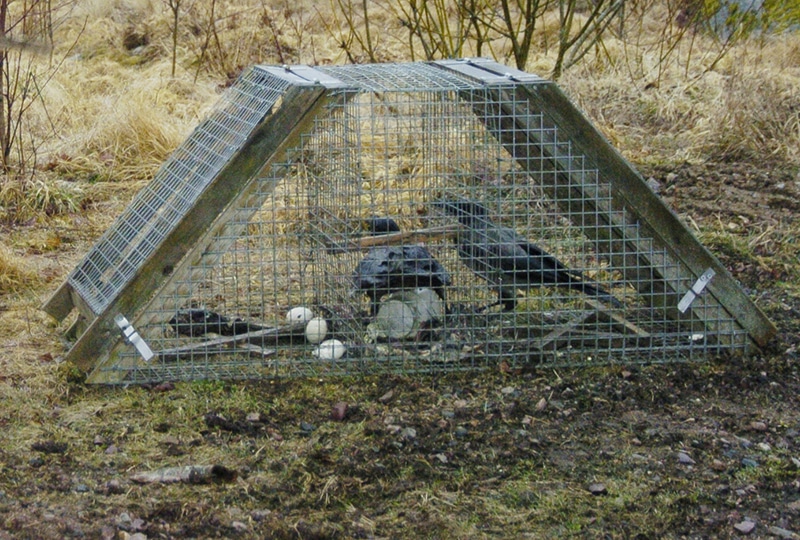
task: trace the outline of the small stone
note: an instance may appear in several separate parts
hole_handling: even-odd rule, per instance
[[[258,423],[263,422],[262,415],[260,412],[250,412],[252,413],[248,413],[246,417],[246,421],[252,423]]]
[[[739,532],[743,534],[750,534],[755,528],[756,524],[752,521],[747,519],[734,525],[734,528]]]
[[[501,389],[501,393],[505,395],[510,395],[515,393],[516,392],[516,388],[512,386],[508,386]]]
[[[793,540],[798,538],[799,536],[795,533],[789,530],[780,527],[774,526],[770,526],[768,529],[769,534],[776,536],[783,539],[789,539]]]
[[[118,479],[111,479],[105,483],[105,490],[110,494],[118,494],[124,492],[123,487],[121,483]]]
[[[767,425],[765,422],[761,421],[753,421],[750,425],[750,429],[754,431],[763,432],[767,430]]]
[[[112,526],[104,525],[101,530],[100,536],[101,540],[114,540],[116,537],[116,531]]]
[[[180,441],[177,437],[170,435],[165,437],[161,440],[161,444],[165,446],[176,446],[180,445]]]
[[[302,432],[306,433],[310,433],[314,431],[316,427],[312,424],[307,422],[301,422],[299,427]]]
[[[332,408],[331,412],[331,416],[332,420],[336,421],[340,421],[344,420],[348,411],[348,404],[345,402],[337,402]]]
[[[378,399],[379,402],[385,404],[389,402],[394,396],[394,392],[393,390],[389,390],[379,398]]]
[[[716,471],[721,472],[725,470],[727,468],[724,462],[718,459],[714,459],[711,464],[711,468]]]
[[[745,438],[741,437],[737,437],[737,439],[740,445],[744,448],[748,448],[752,447],[753,443],[749,440]]]
[[[38,456],[34,456],[36,457],[31,458],[28,462],[31,467],[36,467],[36,468],[40,467],[45,464],[44,463],[44,459]]]
[[[455,429],[454,433],[456,437],[464,437],[468,434],[468,430],[464,427],[460,426]]]
[[[800,499],[797,500],[787,504],[787,507],[790,511],[800,513]]]
[[[603,495],[607,495],[607,489],[605,485],[601,483],[594,483],[589,485],[587,489],[591,494],[596,496]]]
[[[80,483],[82,484],[77,484],[75,487],[75,491],[78,493],[85,493],[90,491],[88,486],[86,484]]]
[[[761,442],[756,445],[758,449],[764,452],[769,452],[773,449],[771,447],[768,443],[762,442]]]
[[[759,466],[759,464],[756,460],[749,458],[743,458],[741,461],[742,466],[746,467],[747,468],[755,468]]]
[[[261,510],[255,510],[251,512],[250,516],[253,520],[257,522],[261,522],[265,520],[272,512],[271,510],[267,509]]]
[[[454,411],[445,409],[441,413],[444,418],[451,419],[455,417],[455,413]]]
[[[407,428],[402,429],[400,433],[400,436],[404,439],[411,440],[417,437],[417,433],[415,429],[410,427],[405,427]]]
[[[240,521],[233,521],[231,524],[231,528],[235,531],[239,533],[243,533],[247,531],[249,529],[248,528],[246,524]]]
[[[139,532],[129,536],[129,540],[148,540],[148,538],[146,534]]]
[[[96,446],[101,446],[105,444],[105,441],[103,437],[99,435],[96,435],[92,443]]]
[[[444,464],[448,463],[448,459],[446,455],[442,453],[439,453],[432,456],[435,459]]]
[[[679,463],[687,465],[693,465],[696,463],[694,459],[685,452],[678,452],[677,456]]]
[[[115,445],[111,445],[106,448],[105,452],[106,453],[104,454],[111,455],[115,454],[119,452],[119,448]]]
[[[535,408],[537,412],[542,412],[547,406],[547,402],[546,398],[542,397],[537,403]]]

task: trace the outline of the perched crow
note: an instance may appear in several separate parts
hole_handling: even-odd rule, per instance
[[[467,200],[445,200],[433,204],[456,218],[463,227],[457,234],[458,252],[463,261],[479,276],[497,287],[499,299],[505,310],[513,310],[516,305],[516,289],[527,289],[535,287],[552,286],[576,290],[617,306],[622,304],[596,283],[584,278],[580,272],[569,269],[554,257],[508,228],[497,225],[490,220],[486,208],[478,203]]]
[[[376,216],[365,221],[366,228],[375,236],[385,234],[400,232],[400,228],[393,218],[386,217],[380,218]]]
[[[230,336],[242,334],[263,329],[259,326],[237,319],[233,321],[223,315],[201,308],[192,308],[178,311],[168,322],[177,334],[190,337],[199,337],[209,333],[213,333],[225,336]]]
[[[424,246],[418,245],[384,246],[371,248],[358,265],[353,275],[353,282],[356,289],[364,292],[371,299],[371,310],[373,315],[377,313],[378,305],[382,297],[390,293],[402,290],[422,288],[429,288],[435,291],[440,298],[445,299],[445,287],[452,283],[449,274]],[[367,220],[368,230],[375,235],[401,231],[395,221],[390,218],[374,218]]]

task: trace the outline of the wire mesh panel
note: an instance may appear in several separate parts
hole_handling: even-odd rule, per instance
[[[153,301],[136,328],[157,355],[145,363],[132,347],[124,347],[107,370],[124,372],[122,381],[143,382],[168,379],[235,378],[387,372],[441,371],[531,365],[588,365],[613,362],[661,362],[699,359],[719,351],[745,348],[748,335],[710,295],[698,295],[686,316],[673,308],[684,292],[691,289],[698,278],[649,239],[629,210],[615,203],[610,189],[589,156],[580,153],[544,110],[536,110],[515,91],[514,81],[487,86],[422,64],[415,65],[330,68],[326,71],[346,83],[283,161],[263,171],[254,188],[192,266]],[[170,167],[199,167],[196,157],[179,154]]]
[[[226,92],[214,110],[173,153],[159,170],[153,181],[140,192],[124,212],[69,276],[69,282],[96,315],[101,313],[117,296],[174,227],[192,208],[199,195],[242,144],[248,135],[278,101],[289,84],[284,80],[267,77],[263,71],[256,67],[245,72],[236,85]]]

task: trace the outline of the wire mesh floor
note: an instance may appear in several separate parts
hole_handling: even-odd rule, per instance
[[[685,361],[746,347],[747,336],[732,317],[711,298],[700,294],[692,306],[693,318],[680,319],[663,306],[675,306],[678,291],[689,290],[696,279],[666,253],[655,248],[629,211],[615,206],[609,189],[588,157],[579,153],[544,111],[534,110],[509,87],[488,91],[463,79],[449,79],[423,66],[364,71],[329,67],[327,72],[356,88],[339,92],[284,161],[272,164],[256,181],[257,185],[188,271],[152,302],[136,328],[157,356],[147,363],[129,346],[107,370],[124,372],[124,382],[189,379],[335,375],[383,371],[410,373],[534,365],[588,366],[593,364]],[[195,168],[206,159],[203,147],[175,155],[173,167]],[[225,100],[232,111],[253,92],[234,91]],[[213,123],[197,129],[194,138],[215,137]],[[263,79],[261,94],[272,95],[282,89]],[[510,114],[523,131],[504,122]]]

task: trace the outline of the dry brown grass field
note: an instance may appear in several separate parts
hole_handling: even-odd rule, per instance
[[[424,59],[423,49],[410,50],[407,31],[389,2],[370,2],[371,51],[357,43],[365,28],[359,15],[348,28],[344,2],[195,0],[182,2],[172,75],[173,44],[168,3],[157,0],[82,0],[53,7],[53,48],[49,53],[20,53],[39,75],[41,96],[26,113],[26,173],[0,176],[0,538],[671,538],[800,537],[800,199],[800,39],[796,33],[757,35],[736,42],[720,56],[719,41],[693,30],[668,55],[662,44],[672,12],[658,1],[634,6],[625,40],[611,32],[558,78],[559,85],[643,176],[660,182],[662,199],[686,221],[780,329],[770,346],[751,358],[713,358],[703,363],[469,374],[164,384],[156,387],[101,387],[84,384],[80,373],[64,362],[63,331],[39,307],[211,106],[233,77],[249,64],[317,64]],[[542,20],[525,70],[549,77],[555,61],[558,20],[550,13]],[[214,482],[137,484],[132,475],[163,468],[218,465]],[[480,52],[512,65],[508,43],[498,38]],[[341,401],[350,406],[343,421],[331,420],[332,408]],[[478,53],[467,44],[464,57]]]

